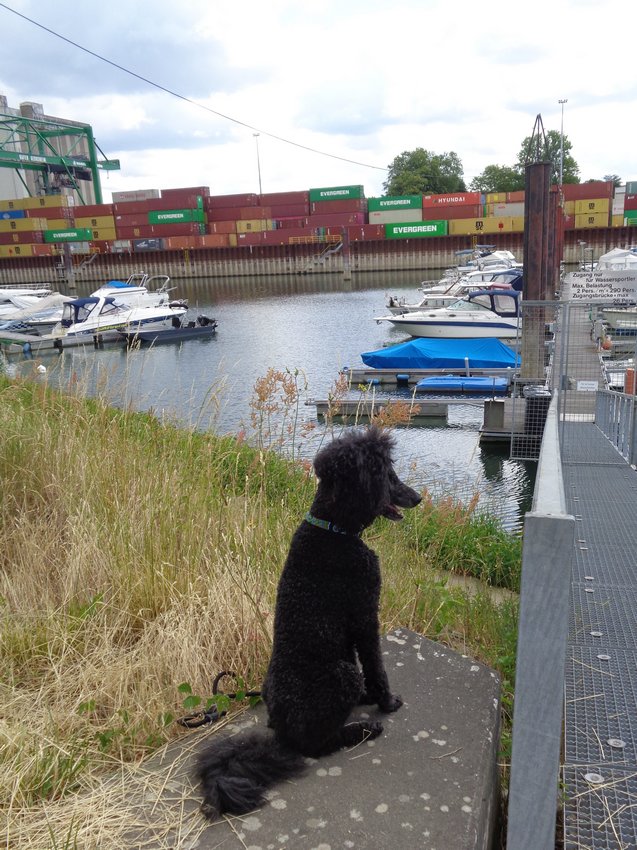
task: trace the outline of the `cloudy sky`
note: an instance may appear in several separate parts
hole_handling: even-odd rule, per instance
[[[212,194],[259,191],[259,168],[263,193],[363,183],[367,196],[381,195],[387,167],[400,153],[422,147],[435,153],[456,152],[462,161],[466,185],[489,164],[514,165],[523,139],[531,134],[539,114],[545,130],[560,130],[564,98],[563,126],[583,181],[615,173],[625,180],[637,180],[637,75],[627,15],[628,0],[537,0],[530,4],[492,0],[320,0],[316,3],[287,0],[111,0],[107,3],[66,0],[8,0],[0,5],[0,91],[14,108],[26,100],[42,103],[46,114],[90,123],[101,150],[110,158],[120,158],[122,169],[101,178],[106,201],[111,191],[208,185]]]

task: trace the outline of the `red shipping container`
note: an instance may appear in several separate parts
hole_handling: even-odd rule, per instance
[[[198,187],[189,187],[183,188],[161,189],[161,198],[169,198],[182,195],[191,196],[201,196],[205,198],[210,196],[210,189],[206,186],[202,186]]]
[[[272,213],[271,218],[276,219],[295,217],[301,217],[309,215],[309,203],[296,203],[298,204],[273,205],[271,208]]]
[[[54,244],[35,244],[31,243],[32,253],[33,256],[52,256],[54,253]]]
[[[134,239],[150,237],[163,237],[193,235],[200,235],[199,224],[195,223],[185,223],[181,224],[147,225],[136,227],[116,227],[118,239]]]
[[[42,231],[14,231],[16,232],[4,233],[0,233],[0,245],[24,244],[43,243],[44,239]]]
[[[287,228],[283,230],[270,231],[265,233],[274,233],[280,235],[283,240],[283,244],[289,243],[291,239],[302,239],[317,238],[317,229],[309,226],[304,227],[292,228]]]
[[[284,205],[295,205],[300,204],[309,205],[309,190],[303,190],[303,191],[281,192],[261,194],[259,197],[259,203],[263,205],[275,206]]]
[[[324,215],[332,213],[338,214],[362,212],[367,212],[367,199],[347,199],[345,200],[335,200],[314,202],[310,203],[310,211],[312,215],[317,214]]]
[[[308,225],[308,217],[294,217],[292,218],[276,218],[275,220],[277,229],[301,228]]]
[[[289,230],[275,230],[273,231],[265,231],[262,233],[263,239],[263,244],[268,244],[285,245],[289,244]]]
[[[310,226],[315,227],[358,225],[366,223],[366,214],[363,212],[354,212],[350,213],[318,215],[311,215],[308,221]]]
[[[624,210],[637,210],[637,194],[626,194],[624,202]]]
[[[208,222],[215,221],[228,221],[233,220],[235,221],[239,219],[239,207],[220,207],[216,208],[207,208],[205,214]]]
[[[507,193],[507,202],[511,203],[515,203],[524,202],[525,198],[525,194],[524,190],[520,190]]]
[[[102,254],[111,252],[111,241],[95,240],[91,242],[91,253],[102,253]]]
[[[205,248],[216,248],[227,247],[229,244],[229,238],[227,233],[214,233],[212,234],[207,234],[199,237],[199,246]]]
[[[199,240],[203,237],[187,236],[171,236],[164,239],[164,248],[168,250],[172,250],[191,249],[199,247]]]
[[[259,203],[259,195],[250,193],[247,194],[212,195],[204,199],[204,203],[205,209],[214,209],[226,207],[234,207],[257,206]]]
[[[272,219],[272,211],[271,207],[253,206],[251,207],[244,207],[238,208],[238,213],[235,217],[240,220],[245,220]]]
[[[42,207],[35,209],[25,210],[25,218],[66,219],[72,221],[74,214],[74,207]]]
[[[264,231],[259,232],[239,233],[236,235],[237,241],[237,246],[249,246],[262,245],[264,242],[263,235]]]
[[[480,204],[463,204],[455,206],[447,206],[443,208],[439,206],[423,208],[422,215],[422,220],[447,220],[467,218],[473,218],[475,219],[483,217],[483,206]]]
[[[455,205],[480,204],[482,199],[481,193],[477,192],[460,192],[451,194],[440,194],[424,195],[422,202],[423,208],[439,206],[451,206]]]
[[[236,232],[236,221],[232,220],[228,221],[209,221],[206,225],[206,232],[209,234],[227,234]]]
[[[582,200],[608,198],[613,198],[614,185],[612,181],[593,181],[579,184],[562,184],[562,190],[565,200]]]
[[[564,218],[564,230],[570,230],[574,229],[575,225],[575,215],[565,215]]]
[[[112,216],[113,214],[114,204],[90,204],[88,205],[78,205],[72,208],[69,208],[68,211],[74,213],[74,215],[80,218],[85,217],[91,217]]]
[[[115,215],[115,225],[118,230],[121,227],[137,227],[149,225],[148,216],[148,212],[129,215]]]
[[[351,226],[347,227],[347,233],[350,241],[361,241],[381,239],[385,238],[385,224],[367,224],[365,225]]]
[[[113,209],[114,215],[125,215],[145,213],[152,211],[157,211],[179,209],[197,209],[197,196],[185,196],[181,199],[167,198],[151,199],[147,200],[117,203],[113,204]]]

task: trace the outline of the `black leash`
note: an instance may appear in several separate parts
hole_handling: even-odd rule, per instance
[[[221,710],[214,704],[207,709],[181,718],[177,722],[181,725],[187,728],[197,728],[217,721],[227,714],[227,710]],[[214,678],[212,686],[212,696],[224,696],[229,699],[237,699],[237,692],[226,693],[219,690],[219,684],[223,678],[227,676],[235,678],[235,674],[229,671],[222,671]],[[250,691],[241,692],[242,698],[255,697],[261,697],[261,691],[252,690]]]

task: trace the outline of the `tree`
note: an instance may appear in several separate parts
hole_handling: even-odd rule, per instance
[[[618,187],[622,186],[623,181],[618,175],[614,174],[606,175],[603,178],[604,181],[612,181],[614,188],[618,188]]]
[[[429,194],[447,194],[466,191],[463,175],[462,164],[457,154],[453,152],[438,154],[419,148],[413,151],[403,153],[395,158],[388,169],[388,177],[382,187],[387,195]]]
[[[529,136],[524,139],[518,157],[516,167],[523,176],[526,165],[537,161],[550,161],[553,166],[551,183],[559,183],[560,175],[560,163],[562,163],[562,183],[580,183],[579,167],[570,153],[572,145],[566,136],[555,130],[549,130],[542,136]],[[562,152],[562,139],[563,141],[563,155]]]
[[[471,190],[484,193],[495,192],[510,192],[519,190],[523,190],[525,185],[524,176],[518,168],[514,167],[494,165],[488,165],[482,173],[473,179],[470,185]]]

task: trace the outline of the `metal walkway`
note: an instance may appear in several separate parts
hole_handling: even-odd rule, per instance
[[[563,423],[562,464],[566,504],[576,521],[568,645],[566,657],[565,682],[563,778],[564,786],[564,850],[626,850],[637,847],[637,474],[593,422],[567,422]]]

